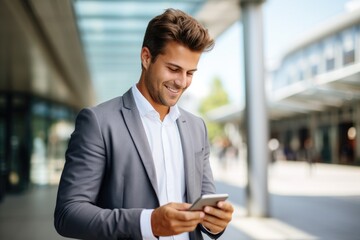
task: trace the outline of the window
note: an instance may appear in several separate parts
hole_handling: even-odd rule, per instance
[[[311,70],[311,75],[312,77],[318,75],[318,65],[313,64],[311,67],[310,72]]]
[[[325,67],[326,71],[330,71],[335,69],[335,46],[334,41],[328,41],[325,45]]]
[[[335,67],[335,59],[333,58],[327,58],[326,61],[326,71],[330,71],[334,69]]]
[[[307,77],[306,68],[306,64],[305,60],[301,58],[298,62],[297,66],[298,70],[298,81],[301,81],[306,79]]]
[[[313,77],[319,74],[319,55],[315,53],[312,53],[310,56],[309,60],[310,66],[310,77]]]
[[[344,67],[346,65],[353,64],[355,61],[355,51],[353,50],[349,51],[344,51],[343,54],[343,63]]]
[[[287,70],[287,81],[288,85],[289,85],[294,82],[296,81],[296,70],[294,66],[295,65],[290,65],[288,69]]]
[[[343,32],[342,37],[342,47],[343,65],[345,66],[351,64],[352,64],[355,62],[354,37],[354,33],[353,29],[351,29]]]

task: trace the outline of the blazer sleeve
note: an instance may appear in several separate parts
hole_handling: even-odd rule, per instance
[[[66,237],[85,239],[141,239],[140,220],[140,216],[142,209],[102,209],[96,205],[99,191],[101,187],[106,165],[106,146],[104,142],[98,120],[93,110],[88,108],[81,111],[77,118],[74,131],[71,137],[66,154],[66,161],[61,178],[59,186],[54,216],[54,225],[59,234]]]
[[[204,194],[215,193],[216,191],[212,172],[209,159],[210,157],[210,146],[208,138],[207,129],[207,128],[204,122],[202,120],[202,122],[204,126],[205,138],[204,140],[206,144],[205,145],[205,153],[203,161],[203,166],[204,170],[202,186],[202,195]],[[201,224],[199,224],[199,227],[202,232],[206,234],[209,238],[213,239],[217,239],[223,234],[225,230],[219,233],[215,234],[214,234],[209,231]]]
[[[210,146],[207,132],[207,128],[204,121],[202,120],[201,120],[203,131],[204,132],[202,142],[204,142],[204,153],[202,161],[203,165],[203,171],[201,195],[207,194],[211,194],[216,192],[212,171],[209,158],[210,158]]]

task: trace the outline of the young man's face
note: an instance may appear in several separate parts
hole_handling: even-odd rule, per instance
[[[153,106],[157,110],[164,108],[168,109],[171,106],[175,105],[184,91],[190,86],[194,72],[197,70],[197,65],[201,55],[201,52],[195,52],[190,50],[184,46],[175,42],[169,42],[165,47],[163,54],[159,54],[154,62],[151,62],[151,54],[147,48],[143,48],[141,55],[145,73],[144,78],[145,92],[142,93]]]

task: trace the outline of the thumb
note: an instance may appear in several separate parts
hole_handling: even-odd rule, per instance
[[[188,208],[192,205],[188,203],[170,203],[169,206],[174,208],[178,210],[188,210]]]

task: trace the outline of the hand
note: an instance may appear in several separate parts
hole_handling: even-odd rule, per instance
[[[234,211],[233,207],[229,202],[221,201],[217,203],[217,208],[206,206],[204,209],[205,214],[206,214],[202,223],[203,226],[207,228],[210,232],[214,233],[218,233],[224,230],[227,226],[230,221],[231,221],[233,212]]]
[[[168,236],[175,235],[186,232],[191,232],[196,228],[198,224],[202,222],[205,215],[202,211],[185,211],[192,205],[187,203],[170,203],[157,208],[154,210],[151,216],[151,225],[154,236],[158,237],[161,236]]]

